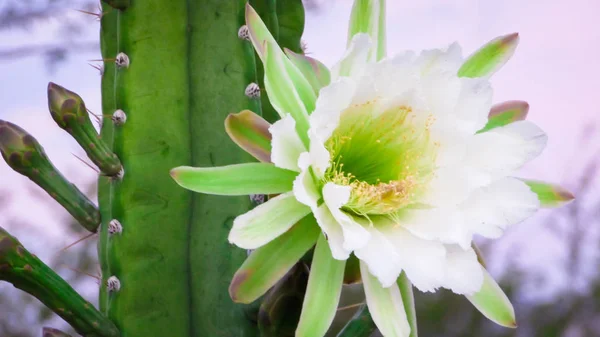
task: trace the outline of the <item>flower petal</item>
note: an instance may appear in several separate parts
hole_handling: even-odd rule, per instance
[[[232,229],[229,234],[229,241],[241,248],[250,249],[255,249],[262,246],[283,234],[302,218],[310,213],[310,208],[296,200],[292,192],[288,192],[280,195],[260,205],[246,213],[239,216],[234,220]]]
[[[209,194],[222,195],[276,194],[290,191],[297,173],[289,170],[278,168],[269,163],[247,163],[218,167],[197,168],[191,167],[179,167],[172,170],[171,174],[175,181],[181,186],[192,191]]]
[[[447,252],[447,256],[445,272],[445,277],[443,287],[451,290],[457,294],[472,294],[480,290],[483,282],[483,274],[475,253],[471,248],[465,250],[458,246],[454,245],[447,245],[446,248]]]
[[[553,208],[562,206],[570,202],[576,198],[572,193],[565,189],[557,185],[550,184],[543,182],[531,180],[527,180],[523,179],[523,180],[531,189],[537,196],[540,202],[540,206],[546,208]]]
[[[507,101],[493,106],[490,111],[487,123],[484,128],[478,131],[478,133],[485,132],[498,127],[504,126],[513,122],[525,119],[529,110],[529,104],[524,101]]]
[[[384,287],[389,287],[395,283],[401,271],[401,258],[397,252],[394,245],[389,241],[385,234],[381,232],[374,226],[368,228],[370,235],[370,239],[365,247],[355,250],[355,254],[361,261],[361,267],[363,263],[368,267],[370,275],[377,277],[379,283]],[[361,272],[364,279],[364,272]]]
[[[468,58],[461,67],[458,72],[459,77],[490,77],[504,65],[511,58],[515,51],[519,41],[519,37],[518,33],[508,34],[494,39],[486,44],[470,56]]]
[[[424,292],[433,292],[442,285],[445,276],[444,269],[446,261],[446,250],[443,244],[437,241],[425,240],[417,237],[400,226],[388,225],[387,227],[378,221],[377,227],[382,227],[386,236],[393,245],[399,257],[399,264],[412,283],[420,290]]]
[[[325,234],[331,250],[332,256],[338,260],[347,260],[351,253],[343,247],[344,239],[343,232],[341,226],[332,215],[326,204],[323,204],[312,211],[319,225]]]
[[[395,283],[386,288],[381,286],[377,278],[370,274],[367,264],[361,260],[361,271],[366,298],[368,307],[373,319],[382,335],[388,337],[408,337],[411,331],[400,292],[397,284]]]
[[[322,88],[328,86],[331,81],[331,77],[329,69],[324,64],[317,60],[308,56],[296,53],[286,48],[285,47],[284,51],[290,60],[302,73],[307,80],[311,85],[317,96]]]
[[[420,67],[422,74],[427,74],[433,72],[448,72],[456,74],[463,61],[462,54],[462,50],[459,44],[453,43],[446,48],[441,50],[439,49],[425,50],[421,52],[416,61],[416,64]]]
[[[343,110],[347,108],[351,105],[353,97],[356,91],[356,82],[349,78],[340,78],[322,89],[317,100],[315,111],[310,115],[310,125],[316,136],[324,142],[328,139],[339,124],[340,116]]]
[[[271,135],[269,131],[270,124],[260,116],[249,110],[244,110],[239,113],[228,115],[225,121],[225,128],[227,133],[234,142],[241,148],[260,161],[265,162],[270,162],[271,152]]]
[[[354,36],[360,33],[367,33],[374,43],[369,54],[369,61],[377,61],[383,59],[386,55],[386,43],[385,20],[386,15],[385,0],[358,0],[354,2],[351,14],[348,37],[348,45],[350,45]]]
[[[367,63],[372,42],[368,34],[360,33],[353,36],[345,54],[341,60],[335,65],[333,67],[331,72],[333,81],[343,76],[360,76],[362,73]]]
[[[310,156],[308,152],[305,152],[300,155],[298,162],[298,166],[300,167],[301,171],[294,181],[293,186],[293,191],[297,200],[313,209],[317,209],[317,203],[320,198],[320,194],[309,170],[310,160]]]
[[[296,131],[296,123],[291,115],[287,115],[273,124],[269,129],[272,139],[271,161],[278,167],[296,171],[300,171],[298,164],[299,155],[307,150],[306,149]]]
[[[532,215],[539,209],[540,203],[537,196],[526,183],[518,179],[508,177],[499,180],[489,185],[476,190],[470,196],[460,207],[464,215],[464,221],[469,226],[471,231],[487,237],[494,238],[500,236],[504,230],[509,226],[520,222],[528,218]]]
[[[468,144],[466,156],[464,160],[465,164],[482,170],[492,175],[505,176],[509,174],[540,154],[546,145],[547,137],[545,133],[533,123],[526,121],[519,121],[473,136]]]
[[[241,303],[250,303],[261,296],[281,279],[302,257],[316,242],[319,235],[320,231],[315,219],[311,216],[307,216],[297,223],[285,233],[267,244],[253,251],[235,274],[232,280],[229,290],[230,295],[234,302]]]
[[[343,281],[345,265],[345,261],[341,261],[333,258],[326,239],[321,234],[316,246],[303,305],[300,319],[296,333],[296,337],[309,337],[324,336],[331,324],[335,316],[341,293]]]
[[[477,292],[471,295],[464,296],[486,317],[499,325],[511,328],[516,328],[516,321],[514,309],[509,299],[488,272],[482,266],[481,268],[483,275],[483,283],[481,289]]]
[[[344,239],[343,247],[346,250],[352,251],[364,247],[370,239],[370,233],[363,226],[355,221],[354,218],[342,211],[341,207],[347,203],[350,197],[351,190],[351,186],[342,186],[331,183],[327,183],[323,189],[323,196],[325,203],[334,217],[342,228]]]

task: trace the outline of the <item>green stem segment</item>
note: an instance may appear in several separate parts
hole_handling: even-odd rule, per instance
[[[103,174],[110,176],[117,176],[121,170],[122,166],[117,156],[111,151],[103,140],[99,138],[97,133],[90,119],[85,105],[81,97],[75,93],[51,82],[48,84],[48,104],[52,117],[59,126],[70,134],[80,145],[84,149],[88,156],[100,169]]]
[[[43,189],[69,212],[81,225],[91,232],[95,232],[100,222],[100,215],[97,207],[76,187],[67,181],[53,165],[49,160],[39,142],[23,129],[9,122],[0,120],[0,151],[4,159],[12,169],[30,179]]]
[[[117,337],[121,335],[114,324],[93,307],[94,306],[82,298],[72,287],[40,260],[25,249],[18,240],[0,227],[0,279],[11,283],[16,287],[34,296],[74,327],[77,332],[86,337]]]
[[[366,304],[360,307],[357,312],[354,316],[337,336],[338,337],[369,337],[377,329]]]
[[[124,10],[130,5],[130,0],[103,0],[105,3],[112,7],[117,9]]]

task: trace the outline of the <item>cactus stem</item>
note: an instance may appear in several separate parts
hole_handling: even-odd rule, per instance
[[[16,287],[31,294],[64,319],[80,334],[84,336],[105,337],[117,337],[121,334],[113,323],[79,295],[70,285],[39,259],[24,248],[19,241],[0,227],[0,279],[11,283]]]
[[[128,68],[130,64],[130,60],[127,54],[120,52],[116,57],[114,61],[118,68]]]
[[[120,291],[121,285],[120,281],[117,277],[113,275],[107,279],[106,284],[107,290],[110,292],[116,292]]]
[[[108,225],[108,232],[110,235],[121,234],[123,230],[123,228],[121,224],[118,220],[114,219],[110,221]]]
[[[130,4],[130,0],[102,0],[106,3],[113,8],[124,10],[128,8]]]
[[[246,87],[245,91],[245,95],[250,98],[253,99],[260,98],[260,92],[261,90],[258,84],[253,82]]]
[[[122,110],[121,109],[117,109],[113,114],[111,117],[111,118],[113,122],[116,126],[120,126],[126,123],[127,117],[126,113]]]

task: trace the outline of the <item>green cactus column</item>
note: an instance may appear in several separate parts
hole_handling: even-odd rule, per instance
[[[238,31],[244,22],[244,0],[156,0],[152,1],[133,1],[124,9],[113,9],[105,5],[102,21],[102,48],[105,67],[102,86],[104,123],[101,136],[114,150],[124,166],[124,178],[100,177],[99,200],[103,220],[99,250],[104,284],[101,295],[101,307],[117,325],[123,337],[162,336],[257,336],[256,324],[248,320],[242,307],[233,303],[228,294],[228,285],[234,272],[244,260],[246,253],[231,246],[226,240],[233,218],[251,207],[247,196],[236,199],[194,195],[177,186],[169,176],[169,170],[180,165],[217,166],[241,162],[248,159],[226,135],[223,124],[227,114],[255,107],[257,98],[245,96],[245,88],[256,79],[256,72],[247,69],[254,66],[254,59],[244,52],[245,42],[238,37]],[[121,117],[116,124],[110,117],[118,110]],[[120,230],[115,232],[117,222]]]

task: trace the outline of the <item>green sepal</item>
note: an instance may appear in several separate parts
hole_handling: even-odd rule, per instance
[[[360,269],[360,260],[353,254],[347,259],[346,263],[344,275],[344,284],[348,285],[349,284],[356,284],[362,281]]]
[[[49,160],[44,150],[37,140],[19,126],[6,121],[0,120],[0,153],[10,167],[17,172],[27,177],[43,189],[69,212],[83,227],[92,232],[96,231],[100,223],[100,213],[94,204],[74,185],[68,182],[64,176],[55,168]]]
[[[176,182],[181,186],[190,190],[201,193],[219,195],[277,194],[292,190],[293,182],[298,173],[293,171],[279,168],[269,163],[247,163],[216,167],[198,168],[183,166],[171,170],[171,175]]]
[[[99,138],[97,133],[90,119],[85,105],[81,97],[75,93],[51,82],[48,85],[48,106],[51,114],[56,123],[76,140],[85,151],[88,156],[98,167],[104,175],[114,176],[118,175],[122,168],[119,158],[111,151],[103,140]]]
[[[376,61],[383,59],[386,55],[386,31],[385,27],[386,9],[386,0],[355,0],[351,14],[348,35],[348,47],[354,36],[360,33],[367,33],[370,37],[373,43],[369,53],[369,60]]]
[[[496,282],[487,271],[485,268],[481,267],[484,277],[483,283],[481,289],[473,295],[466,295],[465,297],[486,317],[499,325],[511,328],[517,328],[514,309],[508,298]]]
[[[404,308],[410,328],[410,333],[409,337],[418,337],[417,320],[413,290],[413,287],[405,272],[403,271],[397,280],[398,287],[401,295]]]
[[[110,320],[95,309],[93,305],[84,299],[65,281],[51,269],[35,256],[25,249],[17,239],[0,227],[0,279],[12,283],[15,287],[24,291],[35,297],[70,324],[77,332],[84,336],[107,337],[120,337],[120,332]]]
[[[260,116],[249,110],[244,110],[239,113],[228,115],[225,121],[225,128],[227,133],[234,142],[241,148],[258,160],[262,162],[270,162],[271,152],[271,135],[269,131],[270,124]]]
[[[488,121],[484,128],[483,128],[476,133],[486,132],[495,128],[504,126],[517,121],[525,120],[529,110],[529,103],[522,101],[509,101],[497,104],[492,107],[488,116]]]
[[[559,186],[539,181],[532,180],[522,179],[530,188],[537,196],[540,202],[541,207],[548,208],[553,208],[560,207],[570,202],[576,198],[572,193],[565,189]]]
[[[296,333],[296,337],[305,337],[324,336],[334,319],[340,298],[343,281],[346,260],[337,260],[333,258],[327,240],[323,234],[320,234],[316,247],[311,267],[307,289],[302,308],[302,312]]]
[[[286,48],[285,47],[284,51],[288,57],[301,72],[310,84],[318,97],[320,89],[330,84],[331,78],[329,69],[321,62],[313,58],[300,54],[298,54]]]
[[[285,233],[267,244],[253,251],[243,264],[234,275],[229,290],[230,297],[236,302],[243,303],[249,303],[255,300],[261,296],[284,276],[302,257],[315,243],[320,232],[316,221],[311,214],[301,220]]]
[[[504,65],[511,58],[515,51],[519,41],[519,37],[518,33],[513,33],[493,39],[468,57],[461,67],[458,72],[459,77],[468,77],[472,78],[481,77],[490,77]]]

